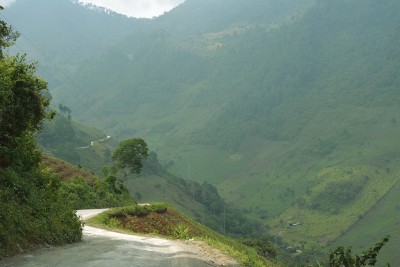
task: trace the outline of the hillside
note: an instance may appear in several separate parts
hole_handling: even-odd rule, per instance
[[[185,214],[221,233],[246,237],[258,235],[258,231],[263,228],[259,223],[246,218],[241,210],[223,200],[214,185],[205,182],[201,183],[196,181],[184,179],[169,173],[159,161],[157,155],[153,151],[144,163],[144,168],[140,175],[130,175],[115,185],[123,187],[123,194],[119,196],[106,194],[109,198],[102,202],[98,197],[105,188],[109,187],[102,171],[103,167],[109,167],[112,162],[111,155],[118,146],[118,141],[112,137],[107,138],[105,134],[94,128],[83,125],[58,113],[54,119],[45,123],[43,129],[37,137],[38,143],[47,155],[44,159],[44,165],[52,171],[56,173],[72,187],[65,190],[77,196],[71,198],[71,202],[77,202],[78,208],[89,207],[106,207],[104,203],[114,204],[113,198],[121,203],[128,200],[126,189],[138,201],[142,203],[160,201],[169,203]],[[89,197],[82,197],[88,193]],[[91,196],[93,190],[95,196]]]
[[[109,210],[89,219],[88,223],[97,227],[119,231],[131,234],[144,234],[148,236],[159,236],[171,239],[181,239],[186,241],[197,250],[206,250],[209,257],[215,256],[215,251],[205,244],[205,243],[219,250],[217,253],[221,255],[221,251],[233,258],[243,266],[279,266],[267,259],[260,256],[255,249],[246,246],[228,237],[221,235],[181,214],[172,207],[168,206],[163,203],[153,203],[140,206],[136,206],[122,207]],[[208,264],[213,265],[217,264],[223,266],[238,265],[230,259],[231,263],[216,262],[212,261]]]
[[[144,22],[134,22],[135,31],[127,33],[76,64],[65,79],[52,89],[54,99],[71,107],[74,117],[86,124],[92,125],[121,140],[133,136],[143,137],[170,172],[186,178],[215,185],[225,200],[245,209],[248,217],[259,220],[285,241],[303,250],[317,250],[322,246],[327,247],[341,240],[355,240],[357,228],[380,224],[370,216],[380,207],[395,208],[391,197],[398,191],[400,153],[398,137],[400,132],[398,63],[400,59],[398,26],[400,22],[400,3],[394,0],[340,1],[268,1],[254,0],[245,2],[189,0],[172,11],[157,19]],[[186,200],[176,199],[179,194],[170,195],[166,180],[150,180],[146,193],[165,197],[178,203]],[[393,220],[384,230],[395,239],[400,237]],[[399,262],[398,255],[391,253],[392,261]]]
[[[114,137],[110,136],[95,128],[87,126],[77,122],[76,120],[67,118],[66,116],[58,112],[54,119],[46,122],[37,137],[38,145],[47,153],[76,165],[79,165],[100,175],[103,167],[111,162],[111,153],[118,145],[118,141]]]
[[[61,178],[59,198],[63,200],[65,205],[73,208],[74,210],[81,209],[108,208],[136,204],[136,201],[123,184],[117,181],[112,181],[108,179],[102,179],[98,177],[93,173],[86,170],[81,167],[74,166],[69,163],[56,158],[49,157],[48,155],[43,155],[42,164],[46,172],[52,173]]]
[[[27,53],[29,58],[39,62],[45,69],[39,69],[39,73],[46,76],[48,82],[54,87],[58,86],[61,81],[68,79],[66,74],[74,70],[83,61],[95,55],[100,51],[113,44],[115,40],[122,38],[134,31],[135,21],[140,25],[140,20],[130,19],[121,15],[111,12],[105,12],[101,9],[88,9],[77,3],[77,1],[52,0],[41,0],[37,1],[27,0],[21,0],[14,3],[2,13],[2,16],[12,24],[14,28],[22,34],[18,41],[16,46],[11,49],[12,52]],[[60,73],[62,71],[66,73]]]

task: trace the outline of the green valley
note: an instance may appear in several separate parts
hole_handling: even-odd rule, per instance
[[[261,0],[238,1],[222,0],[188,0],[171,11],[151,20],[126,18],[113,13],[108,15],[100,10],[89,10],[82,6],[65,0],[46,6],[45,0],[37,8],[50,14],[33,14],[35,23],[27,23],[20,14],[29,1],[18,0],[18,4],[3,12],[23,33],[33,31],[36,36],[32,42],[50,51],[43,61],[41,74],[49,80],[53,103],[70,107],[72,119],[60,114],[47,124],[37,139],[42,148],[55,156],[87,168],[101,176],[101,168],[111,163],[111,155],[120,141],[136,136],[145,139],[152,151],[141,176],[127,178],[123,183],[139,201],[167,201],[197,220],[223,233],[221,218],[226,206],[231,214],[241,214],[231,218],[232,234],[250,235],[262,230],[285,252],[277,256],[294,264],[302,264],[309,258],[313,259],[341,244],[349,244],[358,249],[367,247],[387,234],[392,236],[381,256],[394,264],[400,261],[395,250],[400,239],[398,228],[398,198],[400,175],[400,51],[399,47],[400,1],[319,0],[283,1]],[[55,16],[60,5],[66,5],[66,13],[76,22],[87,26],[81,28]],[[43,33],[56,29],[68,29],[60,45],[57,35],[35,33],[34,28]],[[27,40],[17,44],[22,51],[35,50]],[[81,43],[76,41],[74,27],[84,36]],[[97,23],[104,26],[104,32],[92,26]],[[288,247],[302,252],[289,253]],[[41,52],[36,52],[38,59],[44,58]],[[45,19],[54,22],[47,26]]]

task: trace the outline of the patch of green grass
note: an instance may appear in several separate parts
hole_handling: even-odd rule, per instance
[[[387,173],[377,168],[363,166],[352,169],[328,168],[320,172],[319,175],[310,180],[315,184],[306,195],[303,196],[297,201],[298,203],[286,211],[272,222],[271,226],[275,234],[284,233],[284,240],[293,244],[298,244],[302,241],[308,241],[308,246],[325,246],[332,242],[363,217],[380,199],[384,197],[397,181],[397,175],[394,173]],[[346,184],[350,181],[355,181],[361,178],[360,182],[364,188],[356,194],[351,190],[351,199],[344,205],[335,202],[334,198],[339,196],[321,196],[328,191],[331,192],[332,184]],[[321,203],[325,205],[325,198],[331,198],[332,203],[326,206],[326,208],[313,206],[316,202],[318,197],[322,198]],[[296,226],[290,226],[289,222],[301,224]]]

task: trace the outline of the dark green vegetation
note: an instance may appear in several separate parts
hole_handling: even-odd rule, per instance
[[[162,203],[155,203],[142,206],[132,206],[113,209],[106,211],[95,217],[88,220],[89,224],[102,227],[127,231],[133,233],[154,234],[170,238],[179,239],[188,239],[192,238],[204,241],[234,257],[237,261],[245,266],[275,266],[274,264],[258,255],[256,251],[233,240],[217,233],[202,225],[197,223],[170,207]]]
[[[72,166],[55,159],[43,156],[36,146],[36,134],[41,128],[44,120],[53,118],[55,113],[49,109],[50,100],[46,82],[36,76],[36,65],[26,61],[25,56],[13,56],[3,53],[3,49],[12,45],[18,35],[4,22],[0,20],[0,199],[0,260],[4,257],[43,245],[60,245],[79,241],[82,236],[82,223],[73,211],[78,208],[94,208],[136,204],[136,202],[123,185],[115,180],[105,179],[100,179],[82,170],[74,170]],[[60,127],[47,127],[47,129],[56,129],[60,132],[45,132],[41,137],[49,141],[46,145],[54,148],[58,133],[72,138],[85,138],[84,131],[71,134],[72,125],[70,121],[70,116],[57,116],[54,123]],[[59,105],[66,115],[70,113],[69,108]],[[56,152],[63,153],[58,146]]]
[[[149,156],[149,150],[146,143],[143,139],[139,138],[132,138],[121,142],[118,148],[112,153],[112,158],[115,162],[113,167],[118,171],[122,172],[124,177],[131,174],[139,174],[143,167],[143,163],[145,159]]]
[[[91,140],[96,140],[106,135],[100,132],[77,123],[57,114],[55,120],[45,123],[43,132],[38,136],[39,144],[43,144],[43,149],[65,160],[99,173],[102,166],[106,166],[99,177],[105,177],[100,179],[80,168],[78,169],[67,163],[47,157],[45,163],[52,171],[56,173],[65,181],[63,189],[70,194],[67,198],[71,200],[73,205],[78,208],[97,207],[107,207],[106,202],[110,207],[119,204],[127,204],[126,189],[139,201],[143,203],[154,201],[165,201],[204,224],[219,232],[233,235],[246,236],[258,236],[266,231],[261,224],[246,218],[243,211],[224,201],[219,194],[215,186],[206,182],[201,183],[180,178],[169,173],[160,163],[157,156],[154,152],[150,152],[143,165],[143,170],[140,174],[132,173],[127,176],[114,173],[119,169],[114,167],[117,163],[111,163],[111,154],[118,155],[117,151],[126,151],[121,149],[125,147],[124,142],[118,146],[117,142],[111,138],[101,142],[96,141],[92,146],[86,146],[82,149],[75,149],[85,144],[90,144]],[[133,140],[133,144],[145,144],[142,139],[128,139]],[[114,151],[105,156],[103,150]],[[103,191],[108,188],[112,190],[108,192]],[[121,191],[123,193],[119,195],[114,194]],[[70,152],[74,152],[72,159]],[[117,202],[111,200],[115,198]]]
[[[90,180],[85,180],[84,178],[77,176],[71,180],[62,184],[61,191],[61,198],[65,200],[70,205],[75,209],[87,209],[100,208],[117,207],[123,205],[127,205],[137,203],[134,199],[123,185],[124,184],[114,181],[110,181],[105,179],[101,179],[96,177]]]
[[[169,174],[159,162],[155,153],[151,152],[146,160],[141,175],[128,175],[124,184],[130,189],[132,194],[141,202],[148,202],[152,200],[167,200],[180,210],[193,217],[197,221],[209,226],[220,232],[236,236],[259,236],[266,231],[262,226],[247,219],[240,210],[224,202],[219,195],[217,189],[207,182],[201,184],[194,181],[187,181]],[[53,172],[58,174],[63,180],[61,191],[63,199],[77,209],[88,208],[100,208],[127,205],[135,203],[129,195],[126,188],[114,174],[108,173],[108,169],[105,170],[106,179],[99,179],[91,173],[54,158],[44,157],[44,164]],[[277,253],[263,234],[265,239],[261,240],[253,239],[242,243],[255,247],[261,256],[266,256],[265,251],[269,251],[268,257],[270,258]],[[151,211],[150,206],[136,206],[136,209],[119,208],[114,211],[118,213],[126,213],[133,212],[137,215],[146,215]],[[72,140],[80,140],[75,134],[85,132],[86,128],[70,120],[75,130],[71,132]],[[92,151],[92,161],[102,162],[102,156],[95,152],[101,150],[102,145],[116,145],[112,143],[99,143],[95,146],[100,148]],[[48,132],[62,132],[56,127],[61,124],[51,124],[47,123],[44,128]],[[186,229],[177,227],[172,230],[177,235],[183,235]],[[46,137],[41,133],[40,138],[42,143],[47,144]],[[154,233],[154,229],[147,224],[146,228],[148,233]],[[114,220],[107,220],[107,224],[119,224]],[[78,158],[83,166],[87,165],[83,158]],[[161,207],[159,211],[166,211],[161,206],[152,204],[152,207]],[[54,143],[53,150],[57,151],[57,143]],[[142,232],[145,230],[140,228],[137,232]],[[123,141],[119,148],[124,148]],[[92,140],[98,137],[91,136]],[[83,150],[78,150],[78,155]],[[74,146],[73,142],[69,144]]]
[[[45,156],[43,159],[43,163],[49,171],[58,175],[61,179],[60,197],[69,205],[74,209],[105,208],[136,204],[136,202],[122,182],[115,179],[110,179],[111,175],[106,179],[102,179],[87,171],[80,167],[77,167],[58,159]]]
[[[400,212],[399,198],[400,182],[388,193],[388,195],[384,198],[367,213],[342,236],[334,242],[334,245],[341,245],[345,244],[353,247],[356,252],[361,252],[367,248],[367,244],[371,244],[389,232],[393,233],[388,244],[381,252],[378,257],[378,261],[381,263],[390,262],[394,267],[398,260],[398,249],[400,245],[400,236],[395,233],[400,233]]]
[[[361,256],[357,255],[352,255],[352,250],[350,247],[346,249],[343,247],[338,247],[333,251],[331,252],[329,260],[329,265],[332,266],[358,267],[367,266],[375,266],[377,262],[377,257],[379,253],[382,248],[389,240],[389,236],[385,236],[382,241],[377,243],[372,247],[363,253]],[[388,267],[391,265],[387,264]]]
[[[199,222],[209,227],[218,232],[234,236],[241,236],[266,237],[266,229],[259,222],[247,218],[245,211],[223,200],[219,194],[215,186],[206,182],[200,183],[195,181],[187,180],[177,177],[169,173],[157,162],[158,169],[155,168],[155,163],[147,160],[142,176],[138,179],[129,179],[125,181],[125,185],[138,200],[143,203],[150,202],[155,200],[168,202],[182,212],[190,216]],[[154,160],[154,153],[149,160]]]
[[[119,144],[114,138],[105,138],[105,134],[97,130],[82,125],[64,116],[57,114],[54,120],[45,123],[42,131],[37,138],[39,143],[45,151],[74,164],[82,166],[78,169],[67,163],[46,156],[45,164],[65,181],[64,186],[66,191],[72,194],[68,197],[77,208],[98,207],[107,207],[106,203],[111,207],[120,204],[130,204],[122,201],[130,201],[126,196],[126,188],[139,201],[143,203],[157,201],[168,202],[182,212],[189,215],[197,221],[219,232],[237,236],[260,236],[260,232],[265,237],[266,229],[259,223],[246,217],[243,210],[238,208],[222,199],[216,187],[207,182],[200,183],[196,181],[183,179],[169,173],[164,166],[160,164],[156,153],[147,151],[147,146],[143,139],[137,138],[129,139]],[[143,162],[143,169],[140,174],[131,172],[128,176],[117,171],[121,169],[117,162],[112,162],[112,155],[119,155],[123,152],[136,153],[134,148],[140,148],[140,155],[149,154]],[[102,179],[96,178],[94,174],[85,172],[82,167],[97,173]],[[115,195],[116,186],[124,188],[121,195]],[[104,198],[104,192],[99,195],[101,191],[109,187],[111,191],[105,194],[110,198]],[[127,150],[131,144],[133,145],[133,151]],[[108,184],[115,184],[110,188]],[[110,200],[116,198],[117,202]],[[126,157],[127,161],[132,157]]]
[[[80,221],[71,208],[61,199],[60,190],[61,182],[59,178],[48,172],[40,165],[41,155],[37,150],[34,135],[40,127],[44,119],[51,117],[51,113],[47,108],[50,102],[42,95],[47,89],[47,84],[42,80],[36,77],[35,73],[36,67],[32,64],[28,64],[23,56],[10,57],[2,52],[0,59],[0,211],[0,258],[4,257],[29,247],[46,243],[57,245],[79,241],[82,234]],[[7,25],[0,21],[0,51],[10,45],[16,37]]]
[[[61,80],[69,77],[64,74],[73,70],[84,60],[92,56],[97,54],[104,49],[113,44],[114,41],[124,37],[131,32],[137,23],[142,24],[142,21],[129,19],[116,13],[106,14],[99,9],[95,10],[89,10],[85,8],[75,8],[79,6],[71,1],[37,1],[24,0],[20,1],[15,1],[11,8],[5,10],[4,15],[14,27],[22,33],[17,45],[13,49],[18,51],[22,47],[24,50],[19,52],[27,53],[29,57],[37,61],[43,66],[52,66],[44,70],[39,68],[39,73],[47,76],[51,88],[58,86]],[[26,20],[27,16],[31,19]],[[54,105],[58,106],[58,102]],[[66,73],[59,73],[62,71]]]
[[[400,22],[400,2],[395,0],[281,1],[214,1],[188,0],[167,15],[151,21],[129,21],[136,26],[125,28],[122,22],[115,28],[128,30],[122,33],[127,38],[115,39],[106,50],[98,46],[90,34],[84,35],[95,51],[91,58],[75,56],[74,51],[52,49],[60,56],[51,56],[44,67],[49,70],[54,62],[72,78],[68,80],[52,74],[50,79],[58,81],[52,91],[55,100],[71,107],[73,117],[101,129],[122,140],[134,136],[143,137],[168,171],[190,179],[215,185],[226,202],[244,208],[248,217],[257,219],[270,228],[270,233],[288,242],[292,248],[314,252],[347,239],[357,249],[389,233],[393,238],[382,253],[392,262],[400,262],[396,248],[400,239],[396,214],[399,201],[400,125],[400,78],[398,64],[400,58],[398,26]],[[127,180],[127,186],[142,199],[159,197],[199,207],[166,178],[148,178],[146,190],[133,180]],[[45,34],[47,27],[63,27],[65,20],[49,17],[53,23],[34,23]],[[16,5],[10,9],[9,19],[19,21],[18,28],[30,30],[34,24],[26,25],[15,14],[20,10]],[[82,7],[70,5],[70,17],[81,18]],[[38,46],[50,44],[55,38],[44,37],[33,40]],[[74,59],[73,67],[65,58]],[[78,44],[73,37],[70,46]]]
[[[102,132],[96,129],[82,125],[71,119],[69,119],[57,113],[54,119],[45,123],[40,133],[38,134],[37,139],[39,146],[48,153],[76,165],[81,165],[87,169],[96,170],[96,174],[100,174],[102,167],[112,161],[111,156],[112,151],[117,147],[118,143],[115,139],[109,138]]]

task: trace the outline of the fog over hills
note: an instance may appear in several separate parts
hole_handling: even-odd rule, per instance
[[[246,209],[248,216],[259,220],[270,228],[271,232],[298,247],[310,250],[330,245],[341,237],[357,247],[362,246],[356,237],[363,228],[365,233],[364,243],[375,241],[381,234],[380,220],[370,214],[377,211],[381,205],[387,210],[385,228],[393,238],[384,257],[397,263],[400,259],[394,250],[400,243],[398,227],[397,184],[400,178],[400,97],[399,48],[400,2],[394,0],[338,1],[303,0],[299,1],[273,1],[189,0],[162,16],[152,20],[141,20],[90,10],[65,0],[36,2],[19,0],[4,14],[29,40],[17,44],[22,51],[40,49],[39,57],[45,78],[49,80],[54,103],[63,103],[72,109],[74,118],[122,139],[137,136],[144,138],[168,170],[183,177],[215,184],[226,200]],[[289,227],[288,222],[299,222],[303,226]]]

